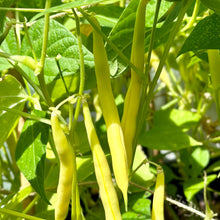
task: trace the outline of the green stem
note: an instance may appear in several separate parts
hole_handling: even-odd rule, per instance
[[[4,208],[0,208],[0,213],[1,213],[14,216],[30,220],[45,220],[45,219],[32,216],[26,214],[11,210],[11,209]]]
[[[80,79],[79,92],[79,96],[77,100],[75,112],[73,120],[70,121],[70,136],[72,143],[76,143],[74,141],[74,136],[75,130],[77,123],[81,107],[82,96],[84,91],[85,79],[85,74],[84,57],[82,45],[82,42],[80,28],[80,22],[78,17],[77,14],[73,8],[72,10],[75,18],[76,26],[76,30],[78,45],[80,61]],[[74,156],[74,169],[72,187],[72,206],[71,215],[72,219],[74,219],[78,220],[82,219],[81,212],[82,214],[80,203],[80,199],[78,187],[77,178],[77,176],[76,155],[75,155]],[[74,148],[73,150],[75,154],[75,147],[73,144]]]
[[[44,96],[46,100],[46,102],[49,106],[53,106],[53,104],[48,92],[44,77],[44,66],[46,55],[47,46],[48,40],[49,27],[49,23],[50,17],[49,19],[50,14],[48,13],[46,14],[45,15],[44,31],[43,38],[43,42],[41,56],[40,62],[38,63],[36,68],[35,70],[35,74],[38,78],[41,89]],[[46,2],[45,9],[49,9],[51,5],[51,1],[53,0],[47,0]]]
[[[25,34],[27,38],[29,45],[31,49],[31,51],[35,61],[37,62],[37,59],[36,54],[33,47],[29,34],[27,26],[27,21],[25,17],[25,21],[23,23]]]
[[[78,118],[80,111],[81,105],[81,101],[84,90],[85,80],[85,75],[84,58],[82,46],[82,43],[80,29],[80,24],[79,19],[74,9],[73,8],[73,13],[75,17],[76,27],[76,31],[78,43],[79,54],[80,58],[80,80],[79,93],[79,97],[77,101],[73,123],[71,129],[72,133],[74,129],[75,129]]]
[[[161,3],[161,0],[157,0],[156,10],[155,12],[153,25],[151,35],[149,47],[148,51],[147,62],[145,70],[145,75],[148,75],[149,73],[150,68],[150,64],[151,56],[155,40],[156,28],[159,12],[160,7]]]
[[[57,56],[55,59],[59,72],[61,78],[65,88],[66,92],[67,95],[70,96],[70,94],[64,79],[64,78],[59,62],[60,56]]]
[[[196,0],[195,6],[193,12],[191,19],[188,24],[184,27],[182,31],[184,32],[186,30],[192,27],[193,27],[194,23],[196,20],[198,13],[199,13],[200,3],[201,0]]]
[[[0,11],[13,11],[17,12],[15,11],[22,12],[36,12],[34,13],[44,12],[45,9],[30,8],[12,8],[4,7],[0,7]]]
[[[38,121],[49,125],[52,124],[49,122],[51,121],[45,118],[42,118],[38,116],[29,114],[18,110],[9,108],[5,106],[0,105],[0,109],[4,111],[10,112],[16,114],[20,115],[21,116],[29,119]]]
[[[6,27],[4,31],[0,37],[0,46],[4,40],[7,36],[13,24],[13,22],[7,22],[7,23]]]
[[[88,21],[91,24],[95,31],[97,31],[102,37],[111,47],[125,63],[131,67],[139,76],[144,81],[146,81],[146,77],[144,73],[141,71],[132,63],[131,62],[117,47],[114,43],[112,43],[109,39],[97,26],[92,20],[89,15],[82,10],[83,9],[78,8],[78,9]]]

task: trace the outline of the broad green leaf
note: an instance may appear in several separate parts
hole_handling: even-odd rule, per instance
[[[61,55],[59,62],[63,76],[65,77],[65,81],[69,90],[73,93],[77,90],[79,77],[80,65],[78,47],[77,39],[73,34],[62,25],[54,20],[50,20],[50,26],[48,40],[47,57],[45,63],[45,67],[44,72],[46,84],[48,84],[48,88],[51,95],[52,93],[52,99],[60,98],[65,95],[65,91],[63,83],[59,74],[59,70],[55,60],[56,55]],[[38,59],[40,59],[43,38],[44,20],[43,18],[30,27],[29,31],[29,35],[35,52]],[[83,47],[86,76],[85,89],[89,89],[95,86],[95,82],[94,65],[93,57],[92,53],[88,51],[85,47]],[[25,36],[22,42],[21,53],[25,55],[32,56],[31,49],[29,45],[27,37]],[[25,67],[25,70],[31,79],[36,83],[38,83],[37,78],[31,70]],[[57,87],[58,89],[54,88]]]
[[[0,107],[3,106],[14,110],[23,111],[24,105],[27,98],[28,97],[24,89],[20,83],[14,77],[10,75],[7,75],[2,78],[0,78]],[[0,146],[2,145],[16,125],[19,118],[19,115],[14,113],[4,111],[0,109],[0,132],[1,130],[0,137]]]
[[[193,147],[201,145],[201,143],[197,141],[188,135],[184,132],[177,126],[164,126],[160,125],[162,126],[155,126],[150,130],[145,133],[142,133],[139,139],[139,143],[143,146],[148,148],[160,150],[179,150],[185,148]]]
[[[183,184],[184,192],[185,195],[188,201],[191,201],[194,195],[204,188],[204,180],[201,178],[190,178],[192,179],[185,180]],[[208,176],[207,177],[207,185],[208,185],[213,181],[216,179],[216,175],[210,175]]]
[[[179,55],[180,55],[189,51],[196,51],[194,52],[204,49],[220,49],[220,15],[215,14],[209,15],[211,16],[206,17],[199,22],[184,43],[184,44],[179,53]]]
[[[154,118],[154,124],[161,124],[172,125],[174,124],[182,128],[191,128],[197,124],[200,121],[201,117],[202,116],[197,113],[188,111],[186,110],[173,109],[169,110],[160,110],[155,113]]]
[[[20,170],[31,184],[38,194],[46,201],[47,200],[44,189],[44,168],[46,153],[46,147],[48,139],[48,126],[39,122],[31,120],[26,120],[20,137],[17,145],[16,152],[15,156],[17,164]]]
[[[130,196],[129,197],[128,212],[122,214],[122,219],[125,220],[136,220],[138,219],[151,220],[151,200],[147,198],[145,193],[134,193]]]
[[[169,111],[160,110],[155,113],[154,118],[154,125],[152,129],[148,131],[143,131],[140,136],[139,143],[144,146],[152,149],[165,150],[179,150],[184,148],[193,147],[201,145],[202,144],[191,137],[182,130],[185,128],[190,128],[198,122],[200,118],[198,115],[186,111],[174,110]],[[180,118],[184,116],[186,118]]]
[[[36,20],[45,14],[48,13],[56,12],[61,11],[68,9],[76,8],[79,7],[89,5],[95,4],[101,2],[105,1],[103,0],[76,0],[78,1],[74,1],[67,3],[52,7],[49,9],[48,9],[41,13],[39,13],[31,19],[31,21],[35,21]]]

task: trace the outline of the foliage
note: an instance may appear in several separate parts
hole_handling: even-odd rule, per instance
[[[166,0],[149,0],[146,8],[144,50],[144,71],[137,68],[132,57],[133,37],[136,33],[135,24],[140,0],[108,0],[49,1],[51,0],[14,1],[0,0],[0,7],[0,219],[54,219],[54,211],[57,198],[57,187],[59,180],[60,157],[51,129],[51,107],[60,110],[59,120],[64,136],[73,149],[74,158],[72,192],[67,219],[105,219],[105,206],[99,193],[98,176],[102,176],[102,182],[105,183],[101,168],[97,176],[97,152],[105,156],[105,163],[108,167],[108,175],[115,187],[111,188],[117,195],[122,219],[152,219],[152,203],[156,208],[154,197],[158,184],[156,184],[158,169],[165,177],[165,197],[159,196],[164,203],[164,219],[183,219],[190,213],[189,219],[215,219],[215,213],[220,213],[219,201],[220,197],[219,182],[220,163],[219,136],[220,97],[219,62],[210,62],[211,52],[215,51],[216,60],[220,60],[220,27],[219,0],[208,1],[212,3],[209,7],[205,1],[193,0],[170,1]],[[122,119],[124,103],[132,72],[137,75],[141,85],[140,106],[134,119],[136,123],[135,136],[132,142],[133,152],[133,161],[129,171],[128,208],[124,203],[123,196],[116,182],[107,133],[111,123],[114,108],[107,109],[109,124],[102,114],[103,104],[100,105],[95,70],[93,39],[93,30],[104,39],[108,60],[112,90],[117,108],[120,120]],[[90,125],[97,134],[96,141],[102,147],[95,152],[86,128],[82,108],[84,102],[88,103],[95,129]],[[97,19],[102,29],[97,29],[93,16]],[[154,209],[154,218],[159,220],[158,212]],[[107,87],[107,80],[100,84]],[[48,26],[47,21],[50,15]]]

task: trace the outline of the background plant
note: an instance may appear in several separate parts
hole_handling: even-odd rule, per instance
[[[66,2],[58,1],[30,1],[2,1],[0,6],[0,35],[0,69],[1,73],[0,88],[0,166],[1,170],[0,193],[0,219],[54,219],[54,207],[59,174],[59,162],[51,131],[50,122],[51,112],[49,107],[59,106],[61,113],[59,121],[65,134],[72,146],[75,156],[73,161],[76,171],[73,175],[72,196],[67,219],[105,219],[104,210],[99,197],[97,181],[93,164],[93,158],[88,139],[81,107],[81,102],[84,94],[88,94],[87,100],[99,140],[111,169],[112,174],[111,158],[106,133],[106,127],[98,100],[92,42],[92,28],[99,32],[104,40],[107,54],[113,92],[120,119],[122,118],[124,98],[129,85],[131,70],[136,72],[143,82],[136,132],[133,143],[135,154],[129,178],[128,199],[128,211],[125,210],[122,194],[116,187],[122,219],[151,219],[151,204],[157,188],[156,175],[160,165],[165,176],[165,219],[214,219],[213,213],[220,213],[219,200],[219,177],[220,163],[218,115],[219,110],[218,93],[218,75],[212,69],[218,69],[219,61],[215,62],[210,51],[215,51],[215,59],[219,60],[220,31],[219,0],[215,8],[197,0],[168,1],[152,0],[147,3],[145,21],[145,71],[138,69],[130,58],[136,16],[139,0],[125,1],[108,1],[94,0]],[[101,25],[101,30],[97,29],[90,16],[92,13]]]

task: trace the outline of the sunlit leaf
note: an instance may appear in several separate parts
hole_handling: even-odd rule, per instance
[[[0,78],[0,106],[4,106],[10,109],[21,111],[23,111],[24,105],[27,98],[28,97],[24,89],[20,83],[13,77],[14,76],[9,75],[4,76],[6,77]],[[1,110],[0,111],[0,129],[1,133],[0,138],[0,146],[2,145],[16,125],[19,118],[19,114],[11,113],[13,112],[8,112]]]
[[[40,195],[46,202],[47,200],[44,188],[44,168],[46,153],[46,147],[48,139],[48,125],[38,122],[31,120],[27,120],[24,125],[21,135],[18,142],[15,155],[17,164],[20,170],[31,184],[32,186]]]

